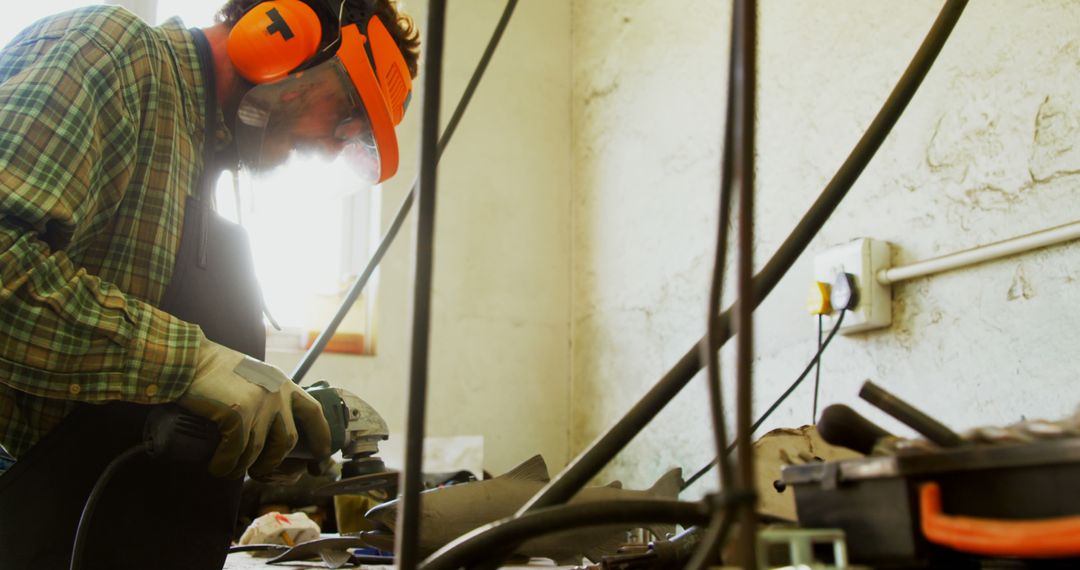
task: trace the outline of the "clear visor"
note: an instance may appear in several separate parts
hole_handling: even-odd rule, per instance
[[[380,176],[380,163],[377,145],[368,116],[358,94],[341,62],[336,57],[319,65],[272,83],[254,86],[243,98],[238,110],[236,137],[242,165],[256,174],[270,172],[287,163],[297,154],[331,160],[340,157],[367,183],[376,184]]]

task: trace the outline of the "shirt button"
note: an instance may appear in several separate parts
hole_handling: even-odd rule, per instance
[[[70,384],[69,386],[69,390],[70,394],[74,395],[78,395],[81,391],[81,386],[77,384]]]
[[[145,392],[148,397],[153,397],[157,394],[159,389],[156,384],[151,384],[146,388]]]

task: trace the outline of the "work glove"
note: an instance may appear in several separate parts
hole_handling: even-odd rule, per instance
[[[320,404],[293,382],[279,369],[213,342],[203,337],[200,346],[195,376],[188,389],[176,402],[182,407],[217,424],[221,438],[209,465],[210,474],[221,477],[240,478],[247,472],[255,479],[274,477],[275,471],[298,441],[298,427],[315,457],[328,457],[331,452],[331,434]]]

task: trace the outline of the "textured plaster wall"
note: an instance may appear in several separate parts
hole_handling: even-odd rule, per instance
[[[573,74],[572,453],[577,453],[615,421],[701,336],[713,245],[730,3],[711,0],[591,0],[573,3]],[[760,413],[799,373],[814,351],[816,327],[804,308],[814,251],[864,235],[894,243],[894,264],[902,264],[1080,219],[1080,5],[1069,1],[982,0],[970,3],[950,41],[910,107],[843,204],[782,283],[756,312],[755,407]],[[897,433],[911,433],[857,400],[857,387],[869,377],[957,428],[1070,414],[1080,401],[1080,308],[1080,244],[1075,243],[895,286],[891,329],[836,340],[823,362],[822,405],[845,401]],[[824,0],[801,2],[765,0],[761,8],[756,265],[760,268],[799,219],[868,125],[937,14],[940,1]],[[647,485],[672,464],[693,471],[713,457],[704,387],[699,376],[607,470],[631,485]],[[762,430],[810,422],[811,383],[799,389]],[[687,493],[694,496],[713,485],[711,476]]]
[[[570,137],[570,11],[568,2],[523,1],[440,167],[427,432],[431,436],[484,435],[486,469],[502,473],[535,453],[543,453],[551,465],[563,465],[568,455],[569,325],[569,217],[570,157],[566,142]],[[389,421],[393,437],[403,440],[410,350],[415,216],[410,217],[379,271],[377,356],[370,357],[323,356],[313,368],[308,378],[327,378],[363,396]],[[449,119],[506,3],[501,0],[449,2],[441,121]],[[418,80],[409,113],[398,129],[402,154],[401,172],[384,187],[383,220],[388,225],[416,175],[422,90]],[[421,26],[425,23],[426,2],[408,1],[403,4]],[[290,370],[300,355],[277,352],[270,359]]]

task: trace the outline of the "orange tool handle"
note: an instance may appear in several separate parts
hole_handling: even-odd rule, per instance
[[[938,483],[929,482],[920,486],[921,525],[924,536],[931,542],[965,552],[982,555],[1039,558],[1073,556],[1080,556],[1080,515],[1049,519],[1024,521],[989,519],[947,515],[941,511],[941,492]]]

